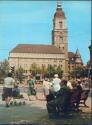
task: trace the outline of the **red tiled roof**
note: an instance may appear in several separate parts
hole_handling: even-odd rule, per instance
[[[39,53],[52,54],[62,54],[63,53],[60,49],[53,45],[39,45],[25,44],[20,44],[18,45],[13,49],[9,52],[12,53]]]

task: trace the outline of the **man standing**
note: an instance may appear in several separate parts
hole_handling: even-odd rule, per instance
[[[10,101],[12,97],[12,90],[14,87],[15,81],[12,77],[12,74],[10,73],[8,73],[8,78],[7,76],[4,80],[4,94],[6,105],[6,107],[9,107]]]
[[[52,82],[53,90],[54,92],[58,92],[60,89],[60,85],[61,81],[58,77],[58,74],[55,74],[54,77],[55,77]]]
[[[81,85],[81,80],[79,79],[77,79],[77,90],[79,93],[77,97],[76,108],[78,110],[79,110],[79,106],[81,97],[82,91],[83,91]]]
[[[47,102],[49,100],[49,96],[52,83],[50,82],[49,81],[46,77],[45,80],[43,82],[43,88],[44,94],[46,98]]]
[[[32,100],[32,97],[31,99],[32,95],[36,97],[37,99],[36,95],[35,84],[35,82],[32,75],[31,76],[30,74],[29,79],[27,82],[29,86],[28,91],[29,102],[30,101]]]

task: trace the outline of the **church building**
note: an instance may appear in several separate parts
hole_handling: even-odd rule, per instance
[[[66,19],[65,14],[62,9],[62,7],[60,3],[58,3],[57,6],[56,11],[54,15],[53,22],[52,39],[52,44],[50,45],[43,45],[25,44],[20,44],[18,45],[10,51],[9,56],[9,63],[11,67],[15,67],[15,69],[17,69],[21,66],[24,70],[28,72],[30,69],[30,68],[34,63],[37,64],[38,67],[46,67],[46,69],[49,65],[56,66],[61,66],[61,67],[65,76],[66,75],[68,74],[68,38],[67,38],[68,36],[66,23]]]
[[[9,63],[11,67],[15,66],[15,69],[17,69],[21,66],[24,70],[29,71],[31,66],[34,63],[38,65],[36,66],[43,67],[41,66],[48,67],[48,65],[59,66],[61,66],[64,73],[65,74],[69,73],[68,72],[68,48],[67,35],[66,18],[61,6],[61,4],[57,4],[56,12],[55,12],[53,20],[53,24],[52,37],[52,45],[41,45],[25,44],[20,44],[18,45],[10,51],[9,56]]]

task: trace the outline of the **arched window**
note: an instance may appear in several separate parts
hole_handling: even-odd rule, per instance
[[[62,27],[62,22],[59,22],[59,25],[61,29]]]

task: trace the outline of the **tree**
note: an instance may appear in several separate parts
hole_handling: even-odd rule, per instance
[[[61,67],[62,66],[57,66],[59,67],[55,66],[57,67],[50,65],[49,65],[47,69],[47,76],[49,77],[53,77],[55,75],[53,74],[58,74],[60,78],[61,76],[62,78],[63,71]]]
[[[5,61],[1,62],[0,69],[0,77],[2,78],[6,77],[9,71],[9,64],[7,60],[3,60]]]
[[[42,65],[41,70],[42,78],[44,78],[45,77],[47,73],[47,69],[45,65]]]
[[[72,72],[71,70],[70,75],[73,77],[88,77],[88,67],[86,66],[79,66],[81,67],[76,67]]]
[[[36,76],[38,74],[42,74],[42,78],[47,77],[49,78],[54,76],[54,74],[58,74],[61,78],[62,77],[63,71],[61,66],[56,66],[48,65],[47,69],[45,66],[46,65],[42,65],[41,69],[40,67],[39,67],[34,63],[33,63],[30,68],[30,73],[34,76]]]
[[[53,77],[53,76],[55,73],[55,67],[54,67],[51,65],[49,65],[47,69],[47,73],[46,76],[49,77]]]
[[[20,83],[22,82],[23,78],[24,69],[20,66],[16,71],[16,75],[15,73],[17,79],[18,79]]]
[[[40,66],[39,68],[37,65],[38,64],[33,63],[30,68],[30,71],[33,76],[37,75],[35,74],[40,74],[41,72]]]
[[[58,74],[60,78],[62,78],[63,72],[62,67],[59,65],[57,68],[57,74]]]

